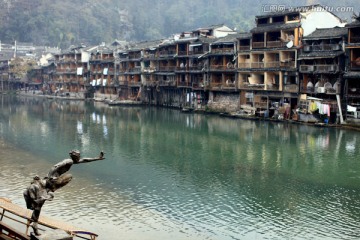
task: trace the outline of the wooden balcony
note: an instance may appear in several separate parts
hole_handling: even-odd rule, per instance
[[[284,86],[284,92],[286,92],[297,93],[299,88],[297,84],[287,84],[285,85]]]
[[[216,54],[223,54],[225,53],[230,54],[234,54],[234,49],[232,48],[214,48],[216,49],[211,49],[211,53]]]
[[[265,62],[264,65],[265,68],[280,68],[281,65],[279,61],[275,61],[273,62]]]
[[[188,55],[187,51],[178,51],[177,55],[180,56],[187,56]]]
[[[267,41],[266,43],[266,47],[269,48],[274,48],[285,47],[286,43],[281,41]]]
[[[176,66],[160,66],[159,69],[160,73],[161,71],[168,72],[174,72],[176,70]]]
[[[128,72],[133,72],[140,73],[141,71],[141,67],[139,66],[131,68],[130,69],[129,67]]]
[[[238,63],[238,68],[241,69],[247,69],[251,68],[251,63]]]
[[[192,50],[194,51],[189,51],[189,55],[196,55],[203,54],[206,52],[203,50]]]
[[[159,51],[159,57],[174,56],[176,54],[176,50],[161,50],[163,51]]]
[[[353,70],[360,70],[360,62],[358,61],[351,61],[350,65],[350,69]]]
[[[360,43],[360,36],[353,36],[355,37],[350,37],[350,39],[349,43]]]
[[[154,53],[145,53],[143,56],[144,59],[151,59],[156,57],[156,54]]]
[[[309,73],[314,72],[315,68],[313,65],[300,65],[299,67],[299,71],[302,73]]]
[[[202,71],[203,70],[203,66],[202,65],[198,65],[196,66],[191,66],[188,68],[190,72],[191,71]]]
[[[101,62],[112,62],[116,59],[113,57],[105,57],[99,60],[103,61]]]
[[[268,90],[279,91],[280,89],[279,90],[279,85],[277,84],[267,84],[266,86],[266,90]]]
[[[119,80],[119,85],[122,86],[127,86],[128,85],[128,81],[124,80]]]
[[[253,42],[252,45],[253,48],[264,48],[265,46],[265,42]]]
[[[170,86],[175,87],[176,85],[176,81],[170,80],[162,80],[164,81],[159,81],[158,84],[160,86]]]
[[[239,51],[245,51],[250,50],[250,45],[244,46],[246,45],[242,46],[239,46]]]
[[[189,82],[184,82],[180,81],[177,83],[177,87],[187,88],[191,88],[192,86],[193,85]]]
[[[287,60],[285,61],[280,61],[280,66],[283,68],[294,68],[296,67],[296,63],[295,61]]]
[[[156,68],[154,67],[144,67],[143,72],[146,73],[152,73],[156,71]]]
[[[132,82],[128,82],[128,86],[133,87],[137,87],[141,86],[141,82],[139,81],[130,81]]]
[[[339,69],[338,65],[315,65],[315,68],[316,72],[325,73],[333,72],[337,72]]]
[[[258,84],[252,84],[245,82],[244,83],[240,83],[240,89],[253,90],[264,90],[265,88],[265,84],[260,83]]]
[[[205,88],[203,87],[205,87],[203,83],[197,82],[193,82],[192,84],[192,88],[196,90],[201,90]]]
[[[141,58],[141,54],[139,53],[135,54],[129,54],[129,58],[130,60],[139,59]]]
[[[213,71],[230,71],[235,70],[235,66],[232,64],[229,64],[225,65],[210,65],[210,70]]]

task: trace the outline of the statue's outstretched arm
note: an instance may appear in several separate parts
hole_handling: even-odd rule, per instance
[[[98,157],[94,158],[83,158],[78,161],[78,163],[83,163],[95,161],[102,160],[106,159],[104,157],[104,153],[105,152],[101,151]]]

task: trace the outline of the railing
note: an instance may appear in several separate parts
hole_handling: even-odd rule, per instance
[[[264,48],[265,46],[265,42],[253,42],[252,45],[253,48]]]
[[[280,64],[281,67],[291,68],[295,68],[296,66],[296,62],[294,61],[281,61]]]
[[[155,72],[156,70],[156,68],[154,67],[144,67],[143,72],[152,73],[150,72]]]
[[[129,55],[129,59],[140,59],[141,58],[141,54],[139,53],[137,54],[131,54]]]
[[[307,87],[301,86],[300,91],[303,93],[321,93],[331,95],[335,94],[339,94],[340,93],[340,89],[329,88],[319,87]]]
[[[306,45],[304,46],[302,51],[304,52],[319,51],[337,51],[342,49],[342,48],[341,44],[322,44],[318,45]]]
[[[187,56],[187,51],[178,51],[178,56]]]
[[[202,83],[200,82],[193,82],[192,84],[192,88],[195,89],[202,89],[206,86]]]
[[[151,58],[155,58],[156,57],[155,53],[145,53],[143,56],[143,58],[147,58],[145,59]]]
[[[251,68],[264,68],[264,62],[252,62],[251,64]]]
[[[281,41],[267,41],[266,43],[266,47],[268,48],[283,47],[285,46],[285,43]]]
[[[338,66],[336,65],[315,65],[316,71],[319,72],[325,72],[323,73],[330,72],[334,72],[338,71]]]
[[[239,69],[243,68],[246,69],[251,68],[251,63],[238,63],[238,67]]]
[[[211,53],[234,53],[234,49],[232,48],[214,48],[216,49],[211,49]]]
[[[350,66],[351,70],[360,70],[360,62],[358,61],[351,61]]]
[[[349,43],[360,43],[360,35],[359,37],[357,36],[355,37],[350,37],[350,39]]]
[[[210,88],[215,89],[222,89],[222,83],[220,82],[221,83],[217,82],[211,82],[210,84]]]
[[[210,65],[210,70],[216,71],[223,70],[223,71],[230,70],[234,70],[235,68],[236,67],[232,64],[228,64],[226,65]]]
[[[355,95],[360,96],[360,88],[349,87],[348,90],[347,94],[350,95]]]
[[[128,81],[124,80],[119,80],[119,85],[126,86],[128,85]]]
[[[246,46],[245,45],[243,46],[239,46],[239,50],[242,51],[250,50],[250,45]]]
[[[159,51],[159,56],[164,56],[175,55],[176,53],[176,51],[175,50],[171,50],[165,51],[167,50],[161,50],[163,51]]]
[[[137,67],[129,68],[129,70],[127,71],[132,72],[141,72],[141,67],[139,66]]]
[[[200,71],[204,68],[203,67],[202,65],[197,65],[199,66],[191,66],[189,67],[189,71]]]
[[[188,82],[183,82],[181,81],[177,83],[177,86],[180,87],[191,87],[192,85],[192,84]]]
[[[131,81],[133,82],[128,82],[128,86],[140,86],[141,84],[141,82],[139,81]]]
[[[195,55],[199,54],[203,54],[206,52],[203,50],[192,50],[194,51],[189,51],[189,55]]]
[[[299,88],[297,84],[286,84],[288,85],[284,85],[284,91],[287,92],[297,93]]]
[[[105,61],[114,61],[115,58],[113,57],[105,57],[101,59],[98,60]]]
[[[319,65],[300,65],[300,69],[299,67],[300,72],[318,72],[322,73],[333,72],[337,72],[339,70],[339,66],[337,65],[331,64],[333,65],[326,64],[328,65],[321,65],[317,64]]]
[[[244,83],[240,83],[240,89],[245,89],[260,90],[264,90],[265,88],[265,84],[260,84],[262,83],[256,84],[252,84],[245,82]]]
[[[175,71],[176,67],[177,66],[160,66],[159,69],[159,71],[167,71],[170,72],[168,71],[172,72]]]
[[[74,73],[78,70],[76,69],[71,69],[68,68],[64,69],[56,69],[56,72],[67,73]]]
[[[299,67],[299,71],[302,72],[313,72],[315,68],[313,65],[300,65]]]
[[[278,61],[274,61],[276,62],[265,62],[264,65],[265,68],[279,68],[280,66],[280,62]]]
[[[163,80],[158,82],[159,86],[176,86],[176,81],[172,80]]]
[[[266,90],[279,90],[279,85],[277,84],[267,84],[266,86]]]

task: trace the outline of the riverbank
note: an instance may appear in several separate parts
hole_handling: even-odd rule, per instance
[[[198,109],[190,108],[174,107],[170,107],[177,109],[182,112],[188,114],[208,114],[217,115],[221,117],[250,120],[259,121],[284,122],[282,123],[300,124],[309,125],[317,127],[336,128],[345,128],[360,131],[360,119],[348,119],[341,124],[339,123],[333,124],[322,122],[308,122],[291,119],[285,119],[270,117],[258,116],[254,114],[249,114],[237,111],[233,112],[222,112],[209,110],[208,108]],[[87,101],[91,101],[102,102],[110,106],[142,106],[149,105],[140,101],[130,100],[119,100],[114,97],[108,96],[89,98],[85,98],[84,93],[68,93],[56,95],[50,95],[44,94],[40,91],[16,91],[16,95],[31,97],[36,97],[50,99],[68,100]],[[166,106],[159,106],[162,107],[169,108]],[[5,91],[3,94],[7,94]]]

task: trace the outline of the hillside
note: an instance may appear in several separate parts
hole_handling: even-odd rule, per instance
[[[82,42],[86,44],[97,44],[101,42],[107,42],[117,39],[136,41],[156,39],[167,37],[175,33],[215,24],[223,23],[239,31],[249,31],[254,25],[255,16],[263,14],[269,6],[274,6],[281,0],[254,0],[250,1],[230,0],[185,0],[181,1],[165,0],[135,0],[131,1],[121,0],[104,0],[100,1],[88,0],[64,0],[60,1],[42,0],[0,0],[0,38],[2,42],[10,43],[16,40],[23,42],[32,42],[37,45],[57,46],[62,48]],[[326,6],[350,6],[358,13],[360,9],[360,3],[356,0],[330,2],[322,0],[298,0],[295,5],[304,5],[320,3]],[[352,12],[336,12],[340,17],[350,19]]]

